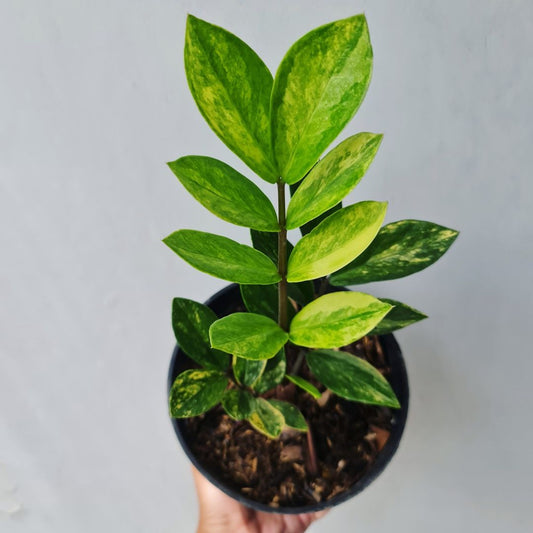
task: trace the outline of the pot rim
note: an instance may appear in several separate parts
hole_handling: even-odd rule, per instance
[[[406,424],[409,404],[409,387],[405,362],[399,346],[393,334],[380,335],[380,341],[384,350],[387,355],[391,369],[390,383],[399,400],[402,407],[394,411],[391,433],[384,447],[378,454],[369,471],[348,489],[328,500],[302,506],[287,507],[285,506],[273,507],[249,498],[219,479],[200,463],[190,448],[184,435],[185,419],[170,418],[175,432],[182,447],[191,463],[215,486],[245,506],[260,511],[279,514],[304,514],[316,512],[336,506],[352,498],[371,484],[382,472],[391,460],[397,450]],[[238,284],[230,284],[217,292],[208,299],[204,304],[213,309],[217,315],[222,314],[218,308],[224,308],[223,301],[229,298],[234,299],[241,299]],[[176,343],[171,359],[167,382],[167,398],[177,373],[178,362],[184,357],[189,359]],[[338,286],[337,290],[349,290]]]

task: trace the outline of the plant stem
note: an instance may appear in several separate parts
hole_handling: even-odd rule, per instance
[[[279,179],[277,183],[278,197],[278,219],[280,230],[278,234],[278,271],[281,277],[278,287],[278,322],[280,327],[287,332],[288,328],[288,308],[287,285],[287,235],[286,224],[285,201],[285,184]]]
[[[305,354],[305,350],[300,350],[298,354],[295,362],[293,367],[292,368],[291,373],[294,375],[298,375],[300,369],[304,359]]]
[[[308,465],[307,465],[309,473],[315,478],[318,474],[318,468],[316,452],[314,444],[314,440],[311,427],[308,423],[307,439],[308,453]]]

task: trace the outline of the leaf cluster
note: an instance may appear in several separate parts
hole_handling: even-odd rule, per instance
[[[314,289],[321,285],[344,286],[398,278],[420,271],[438,260],[454,241],[458,232],[427,221],[402,220],[383,226],[388,203],[368,200],[342,207],[342,201],[362,179],[378,151],[383,135],[365,132],[350,136],[319,159],[357,111],[367,91],[372,72],[372,50],[365,16],[359,15],[321,26],[302,37],[287,51],[274,78],[257,54],[234,34],[192,16],[188,16],[185,49],[185,67],[189,86],[199,110],[217,136],[262,179],[277,186],[278,209],[254,182],[220,160],[198,155],[182,157],[168,165],[185,189],[208,210],[227,222],[250,228],[252,247],[222,236],[189,229],[175,231],[163,240],[179,256],[200,271],[239,284],[246,311],[219,318],[205,305],[179,297],[173,300],[172,321],[177,343],[201,368],[188,370],[178,376],[170,392],[170,410],[172,417],[194,417],[220,403],[231,418],[248,421],[256,430],[275,438],[286,427],[306,432],[307,421],[293,404],[262,396],[287,379],[316,398],[321,395],[317,388],[297,374],[298,368],[288,369],[285,349],[289,343],[299,348],[314,378],[326,388],[348,400],[399,408],[399,403],[387,380],[368,363],[341,349],[368,334],[382,335],[421,320],[425,315],[405,304],[359,292],[340,291],[322,294]],[[300,228],[303,237],[293,246],[287,240],[287,230]],[[285,207],[285,186],[290,186],[292,197]]]

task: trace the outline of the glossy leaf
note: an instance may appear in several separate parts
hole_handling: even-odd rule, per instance
[[[222,398],[222,405],[227,414],[232,418],[236,420],[248,419],[252,413],[254,408],[254,397],[247,391],[239,389],[230,389],[225,392]]]
[[[248,246],[240,244],[228,238],[208,233],[192,230],[178,230],[162,240],[168,246],[183,259],[198,270],[222,279],[242,284],[269,284],[276,283],[280,280],[280,276],[274,263],[266,256],[260,252]]]
[[[317,399],[321,397],[320,391],[312,384],[300,376],[287,374],[285,377],[290,381],[306,392],[310,394],[313,398]]]
[[[344,208],[332,214],[298,242],[288,261],[288,281],[293,282],[314,279],[327,275],[338,270],[351,261],[366,249],[377,233],[384,219],[387,206],[386,202],[365,201]]]
[[[254,405],[254,409],[248,420],[253,427],[270,438],[275,438],[279,436],[284,426],[285,420],[281,412],[273,406],[266,400],[262,398],[255,398]]]
[[[270,404],[281,412],[285,420],[285,426],[301,431],[305,432],[309,429],[306,421],[303,415],[299,409],[292,404],[288,402],[275,399],[268,400]]]
[[[334,285],[347,285],[360,284],[375,281],[397,279],[421,271],[435,262],[447,251],[458,235],[457,231],[430,222],[414,220],[402,220],[387,225],[382,228],[372,243],[363,254],[340,270],[331,275],[330,282]]]
[[[304,282],[292,283],[288,283],[287,288],[288,296],[298,304],[302,306],[305,305],[313,300],[315,296],[314,289],[314,285],[312,281],[302,281]],[[291,314],[289,312],[289,317]]]
[[[228,380],[223,373],[214,370],[197,369],[193,370],[188,370],[180,374],[175,380],[171,389],[169,401],[170,415],[175,418],[184,418],[196,416],[205,412],[220,402],[224,393]]]
[[[361,338],[375,327],[390,310],[392,306],[364,293],[344,291],[327,294],[318,298],[306,306],[295,316],[290,325],[290,339],[295,345],[318,348],[333,348],[347,345]]]
[[[287,229],[294,229],[304,225],[335,206],[359,183],[373,159],[381,142],[382,135],[367,133],[359,133],[345,140],[325,156],[308,174],[296,191],[290,201],[287,212]]]
[[[272,259],[277,266],[278,260],[278,235],[273,233],[251,230],[251,236],[254,248],[260,251]],[[309,302],[314,298],[314,288],[312,282],[307,281],[305,282],[288,284],[288,296],[298,303],[304,305]],[[289,258],[294,248],[288,240],[287,243],[287,255]]]
[[[234,356],[233,359],[233,373],[235,378],[239,384],[250,387],[259,379],[266,367],[267,361],[265,360],[252,360]]]
[[[168,166],[192,196],[211,212],[222,219],[234,224],[265,231],[275,232],[279,231],[279,227],[276,213],[272,204],[266,195],[251,181],[228,165],[216,159],[202,156],[186,156],[168,164]]]
[[[280,384],[285,376],[286,368],[286,359],[284,350],[283,348],[280,352],[266,362],[266,366],[260,378],[253,384],[253,388],[257,393],[262,394]]]
[[[303,237],[309,233],[325,219],[330,215],[339,210],[343,208],[342,202],[340,202],[312,220],[303,225],[299,229]],[[290,186],[291,194],[293,197],[299,187],[305,179],[301,181]]]
[[[399,408],[400,404],[387,380],[369,363],[347,352],[330,350],[318,350],[306,354],[307,362],[311,370],[318,380],[337,395],[349,400],[370,404]]]
[[[249,312],[264,315],[275,321],[278,319],[278,289],[277,285],[241,285],[240,288],[242,298],[246,308]]]
[[[282,178],[289,184],[299,181],[316,162],[323,151],[333,141],[356,112],[364,97],[371,77],[372,53],[365,16],[360,15],[327,24],[310,32],[300,39],[290,48],[277,71],[272,92],[272,133],[274,153]]]
[[[278,285],[242,285],[240,287],[242,298],[247,310],[252,313],[261,314],[270,318],[276,322],[278,319]],[[295,310],[291,302],[287,302],[289,321],[295,314]],[[292,290],[289,290],[289,298],[293,293],[303,297],[302,293],[293,283]]]
[[[278,177],[278,173],[273,162],[270,137],[270,99],[273,80],[269,70],[253,50],[241,40],[226,30],[189,15],[187,21],[185,52],[185,66],[187,78],[191,92],[203,116],[218,137],[256,173],[269,182],[275,183]]]
[[[277,265],[278,261],[278,233],[266,232],[255,230],[250,230],[253,247],[266,255]],[[290,242],[287,242],[287,256],[290,256],[294,247]]]
[[[279,327],[277,323],[267,317],[252,313],[234,313],[219,320],[212,324],[209,332],[212,347],[216,348],[246,359],[259,360],[268,359],[275,356],[288,340],[288,334]]]
[[[211,348],[209,338],[209,328],[214,321],[218,320],[216,314],[208,307],[200,303],[190,300],[182,298],[174,298],[172,306],[172,324],[176,339],[181,349],[192,359],[204,367],[223,370],[227,368],[229,363],[229,359],[227,354]]]
[[[384,335],[392,332],[427,318],[427,315],[407,305],[397,301],[389,299],[380,298],[381,301],[394,306],[391,310],[370,333],[374,335]]]
[[[340,202],[316,218],[301,226],[300,229],[302,236],[304,236],[308,234],[324,220],[337,211],[341,210],[343,206],[342,207],[342,202]]]

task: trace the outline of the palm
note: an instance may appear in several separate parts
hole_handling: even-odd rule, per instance
[[[297,515],[286,515],[261,512],[252,510],[242,505],[222,492],[211,484],[198,472],[194,469],[194,477],[199,499],[200,511],[200,524],[197,533],[303,533],[311,523],[325,514],[326,512]]]

